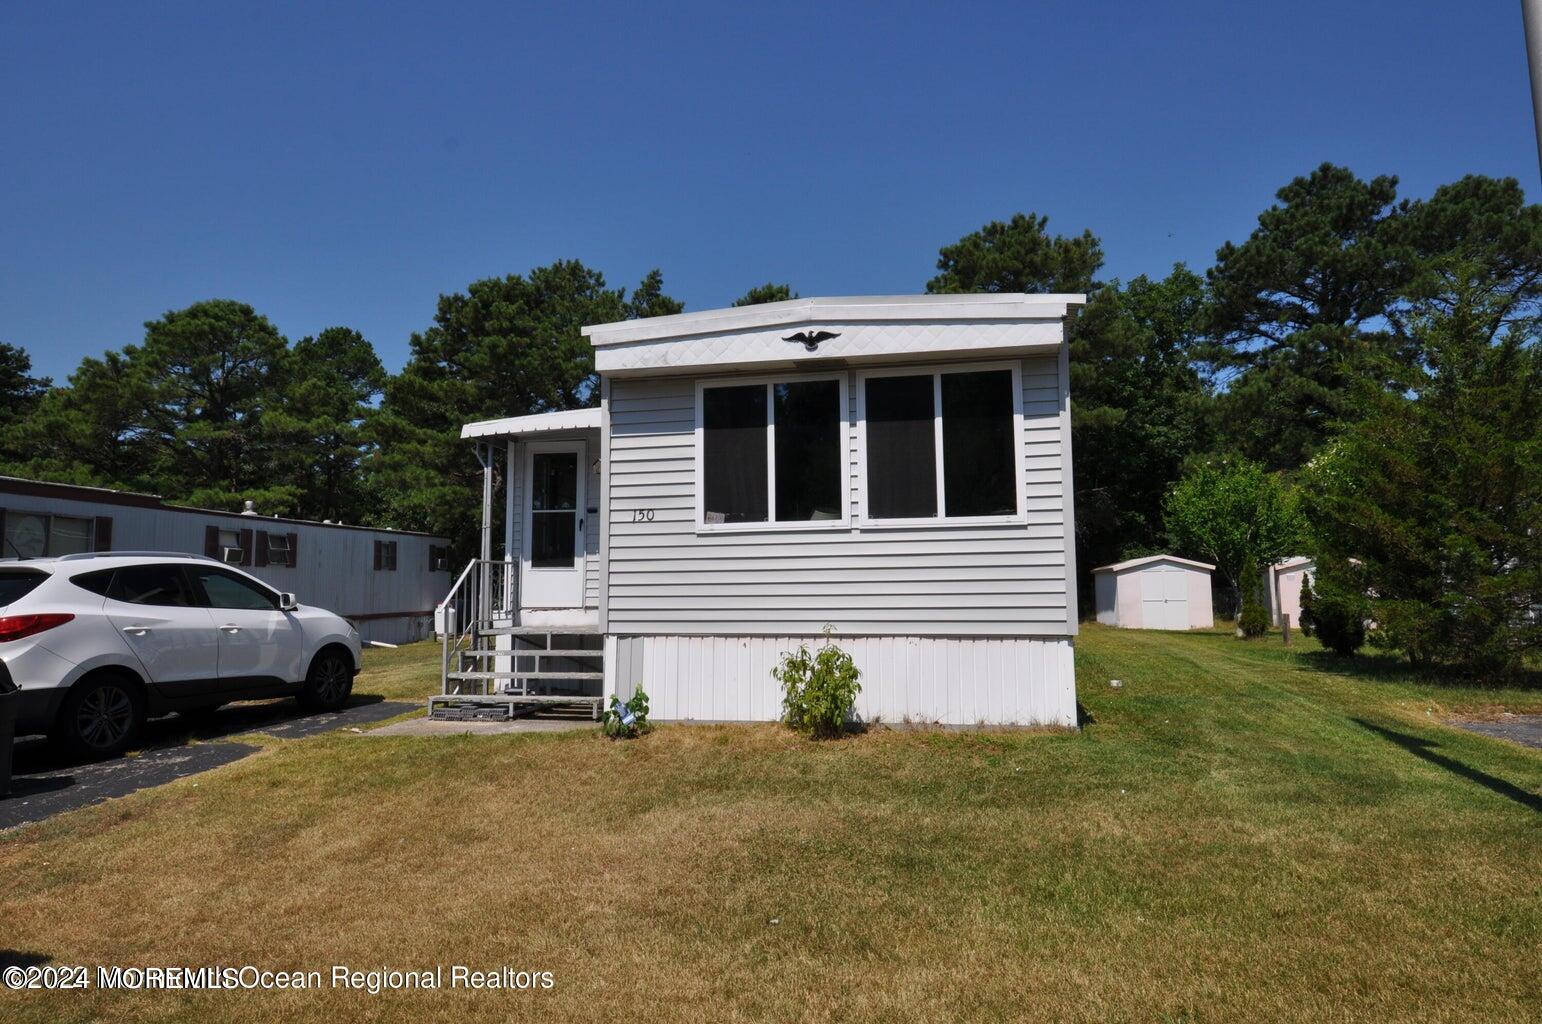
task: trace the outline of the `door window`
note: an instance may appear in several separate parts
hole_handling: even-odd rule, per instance
[[[567,568],[573,565],[575,557],[577,509],[577,452],[537,452],[532,455],[531,535],[531,566],[537,568]]]
[[[207,598],[209,607],[220,609],[278,611],[277,601],[270,592],[245,579],[213,569],[196,569],[193,573]]]
[[[174,565],[143,565],[120,568],[115,573],[109,594],[112,599],[131,604],[166,607],[195,607],[197,603],[188,580],[181,567]]]

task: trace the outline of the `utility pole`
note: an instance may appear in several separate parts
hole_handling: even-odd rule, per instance
[[[1542,169],[1542,0],[1522,0],[1523,13],[1534,119],[1534,133],[1538,149],[1539,169]]]

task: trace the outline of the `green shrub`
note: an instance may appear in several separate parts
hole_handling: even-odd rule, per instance
[[[1300,632],[1305,636],[1311,637],[1316,635],[1316,626],[1314,614],[1314,605],[1315,597],[1310,576],[1303,573],[1299,602],[1300,610],[1298,626]]]
[[[1303,606],[1303,623],[1310,619],[1313,633],[1324,647],[1341,656],[1350,656],[1366,642],[1365,613],[1363,602],[1335,595],[1331,592],[1313,594],[1310,617]]]
[[[1238,629],[1242,636],[1249,639],[1260,637],[1267,633],[1270,624],[1268,613],[1263,604],[1259,574],[1254,566],[1250,565],[1244,570],[1242,588],[1242,604],[1238,619]]]
[[[604,734],[613,739],[627,739],[636,738],[652,729],[648,721],[649,701],[644,689],[639,685],[632,696],[623,704],[613,694],[608,711],[604,713],[602,725]]]
[[[813,652],[806,644],[801,644],[796,652],[783,652],[780,664],[771,670],[773,677],[780,681],[784,690],[783,721],[796,731],[815,738],[833,738],[841,735],[854,714],[855,699],[860,690],[860,672],[849,655],[830,641],[832,629],[826,626],[824,643]]]

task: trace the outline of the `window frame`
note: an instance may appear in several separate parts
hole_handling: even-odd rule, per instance
[[[54,524],[59,519],[83,522],[87,525],[87,545],[82,554],[97,551],[96,517],[25,509],[11,508],[0,511],[0,558],[53,558],[61,556],[54,543]],[[43,553],[35,556],[19,556],[6,553],[4,546],[5,538],[4,534],[10,518],[21,516],[35,517],[43,520]],[[76,552],[63,552],[69,554]]]
[[[1021,360],[973,362],[901,367],[869,367],[856,372],[858,527],[865,529],[962,529],[979,526],[1022,525],[1027,523],[1026,503],[1024,421]],[[997,371],[1010,370],[1013,417],[1013,458],[1016,511],[1010,515],[963,517],[946,516],[945,468],[941,377],[948,374]],[[868,457],[866,403],[866,383],[871,378],[888,378],[929,374],[933,382],[933,435],[936,477],[935,483],[938,515],[934,517],[881,519],[870,517],[868,510]]]
[[[731,376],[700,379],[695,381],[694,420],[694,504],[695,532],[699,534],[849,530],[852,526],[850,470],[851,416],[850,376],[846,371],[816,371],[810,372],[742,377]],[[842,485],[839,518],[827,520],[776,520],[775,397],[771,390],[776,384],[834,381],[838,384],[840,421],[838,433]],[[766,388],[767,522],[708,524],[705,519],[704,393],[707,389],[755,386]]]

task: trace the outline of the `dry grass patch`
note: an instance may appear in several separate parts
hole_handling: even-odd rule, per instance
[[[772,726],[665,727],[639,742],[609,743],[590,733],[433,739],[336,736],[282,744],[215,772],[0,838],[0,945],[65,963],[408,967],[461,963],[554,971],[554,991],[517,993],[59,994],[0,995],[13,1020],[619,1020],[1514,1021],[1542,1012],[1534,966],[1542,928],[1536,861],[1542,757],[1413,719],[1398,708],[1424,698],[1416,685],[1328,672],[1304,654],[1207,635],[1172,637],[1090,630],[1079,645],[1080,691],[1095,724],[1079,735],[882,731],[817,745]],[[1368,726],[1438,745],[1437,755],[1514,789],[1509,795],[1417,755]],[[391,652],[397,687],[412,686],[411,652]]]

